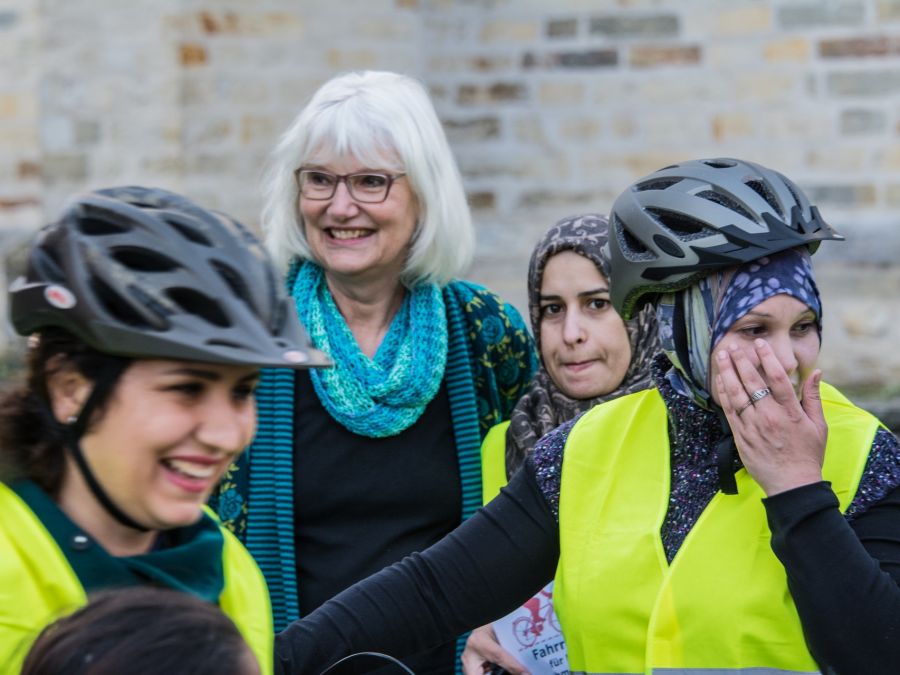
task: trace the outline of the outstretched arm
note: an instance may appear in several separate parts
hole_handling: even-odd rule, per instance
[[[435,545],[421,553],[414,554],[346,590],[303,619],[295,622],[276,637],[276,667],[280,672],[316,675],[340,657],[358,651],[379,651],[400,658],[438,644],[510,612],[553,577],[559,554],[557,525],[531,473],[530,465],[525,465],[495,499]]]

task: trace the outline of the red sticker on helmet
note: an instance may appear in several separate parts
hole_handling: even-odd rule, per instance
[[[49,285],[44,290],[44,296],[48,303],[53,306],[60,309],[69,309],[76,305],[76,298],[67,288],[56,285]]]
[[[291,363],[302,363],[308,360],[308,355],[302,351],[296,350],[290,350],[283,353],[283,358],[287,361]]]

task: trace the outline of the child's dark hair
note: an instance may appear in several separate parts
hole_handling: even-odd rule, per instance
[[[101,369],[112,357],[94,349],[66,330],[51,326],[32,336],[29,342],[25,372],[0,394],[0,479],[6,481],[18,478],[30,478],[50,494],[56,494],[61,482],[65,465],[63,427],[53,416],[47,385],[49,378],[63,367],[73,368],[90,380],[94,380]],[[98,401],[94,411],[101,415],[105,401]],[[107,399],[113,388],[107,390]]]
[[[186,593],[155,587],[131,587],[126,589],[108,590],[92,595],[88,605],[45,628],[33,645],[23,665],[21,675],[172,675],[176,673],[190,673],[194,675],[248,675],[259,672],[253,655],[234,623],[216,606]]]

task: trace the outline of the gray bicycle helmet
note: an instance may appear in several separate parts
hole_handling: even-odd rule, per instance
[[[612,208],[609,247],[612,281],[611,302],[624,319],[631,318],[641,306],[659,294],[681,289],[716,270],[751,261],[773,253],[804,245],[814,252],[821,241],[844,239],[821,218],[818,210],[795,184],[779,173],[752,162],[726,158],[687,161],[666,167],[635,182],[616,199]]]
[[[265,367],[283,366],[297,368],[330,365],[327,356],[313,348],[259,241],[248,229],[225,215],[205,210],[183,197],[161,189],[118,187],[78,195],[69,203],[58,220],[42,229],[31,249],[25,274],[10,286],[10,316],[15,329],[24,336],[49,325],[66,329],[100,352],[132,358],[164,358]]]

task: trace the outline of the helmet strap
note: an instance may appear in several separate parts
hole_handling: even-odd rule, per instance
[[[672,323],[673,341],[676,355],[679,360],[684,377],[691,383],[691,389],[695,390],[697,387],[697,383],[693,373],[691,362],[690,351],[688,347],[687,328],[685,316],[684,304],[687,296],[687,292],[677,292],[676,299],[673,308]]]
[[[65,445],[75,462],[87,485],[96,499],[110,515],[122,525],[141,532],[147,532],[151,529],[136,522],[122,511],[112,500],[100,484],[87,462],[80,445],[80,439],[84,433],[91,415],[98,402],[107,398],[109,392],[116,383],[128,364],[128,360],[112,357],[102,366],[94,382],[93,388],[78,417],[64,425]]]
[[[720,490],[725,494],[738,494],[735,476],[734,463],[737,453],[732,430],[723,411],[716,405],[715,409],[719,419],[723,434],[716,446],[716,459]]]

